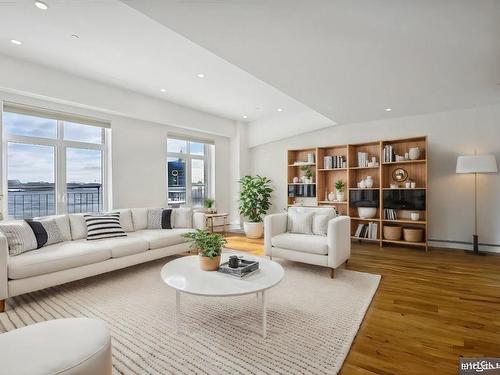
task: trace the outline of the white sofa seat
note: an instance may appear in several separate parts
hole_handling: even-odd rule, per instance
[[[128,234],[134,238],[139,238],[145,240],[149,243],[149,249],[151,250],[159,248],[171,246],[187,242],[187,241],[182,235],[182,234],[194,231],[190,228],[176,228],[174,229],[161,230],[149,229],[141,230]]]
[[[127,237],[122,237],[106,239],[94,241],[95,243],[103,246],[111,250],[111,258],[118,258],[140,253],[149,250],[149,242],[145,239],[128,235]]]
[[[315,254],[324,255],[328,254],[328,244],[326,236],[313,236],[306,234],[287,233],[283,233],[275,236],[271,238],[272,246],[279,248],[293,250],[308,253]]]
[[[78,241],[70,241],[58,243],[35,250],[31,251],[9,258],[8,265],[8,275],[9,279],[20,279],[49,273],[76,267],[102,262],[112,257],[110,247],[100,243],[83,240]]]
[[[35,324],[14,330],[0,335],[0,346],[1,374],[18,375],[45,375],[49,374],[68,375],[112,375],[112,363],[111,340],[110,332],[105,323],[99,320],[82,318],[52,320]]]

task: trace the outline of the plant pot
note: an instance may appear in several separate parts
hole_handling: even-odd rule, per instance
[[[423,229],[415,228],[403,228],[403,230],[404,240],[408,242],[422,242],[424,233]]]
[[[340,192],[342,191],[336,190],[336,195],[337,201],[342,202],[344,202],[345,201],[344,196],[344,191]]]
[[[263,233],[263,222],[244,222],[244,231],[247,238],[253,239],[257,239],[262,237]]]
[[[361,218],[366,219],[375,217],[377,212],[377,208],[375,207],[359,207],[357,208],[358,212],[358,216]]]
[[[200,269],[204,271],[216,271],[220,265],[220,261],[221,257],[219,256],[212,258],[207,257],[205,256],[199,255],[199,261]]]
[[[401,226],[389,225],[384,225],[383,230],[384,239],[389,240],[397,241],[401,240],[402,232],[402,228]]]

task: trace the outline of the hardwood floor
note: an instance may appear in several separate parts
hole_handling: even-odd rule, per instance
[[[356,243],[353,246],[347,269],[378,274],[382,274],[382,281],[343,366],[341,374],[419,374],[458,374],[458,357],[500,357],[500,255],[473,256],[457,250],[431,249],[426,253],[421,250],[385,247],[381,249],[378,245]],[[263,254],[263,240],[248,240],[242,236],[229,234],[227,247]],[[325,282],[330,282],[329,273],[325,270]]]

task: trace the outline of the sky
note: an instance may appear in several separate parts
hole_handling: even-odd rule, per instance
[[[8,179],[24,182],[45,182],[54,183],[55,161],[55,147],[51,146],[9,142],[8,147]],[[66,148],[67,182],[86,183],[101,183],[101,150]],[[4,112],[3,120],[5,132],[11,134],[53,139],[57,138],[57,121],[50,119],[46,119],[12,113]],[[85,141],[89,143],[102,143],[102,129],[97,127],[65,122],[64,127],[64,140]]]

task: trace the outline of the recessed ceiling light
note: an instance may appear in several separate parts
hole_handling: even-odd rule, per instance
[[[244,118],[242,119],[246,119],[249,117],[246,115],[241,116]]]
[[[284,110],[282,108],[278,108],[277,110],[278,112],[282,112]]]
[[[75,34],[72,34],[71,37],[75,39],[79,39],[80,38],[79,35]]]
[[[35,1],[35,6],[40,9],[42,10],[46,10],[48,9],[48,5],[45,3],[41,1]]]
[[[197,77],[201,78],[204,78],[206,76],[202,73],[198,73],[197,76]]]
[[[386,108],[385,111],[388,112],[392,111],[392,109],[390,108]]]
[[[164,93],[167,91],[165,88],[160,89],[161,92]]]
[[[12,43],[16,45],[21,45],[22,43],[21,41],[14,39],[12,39],[11,42]]]

